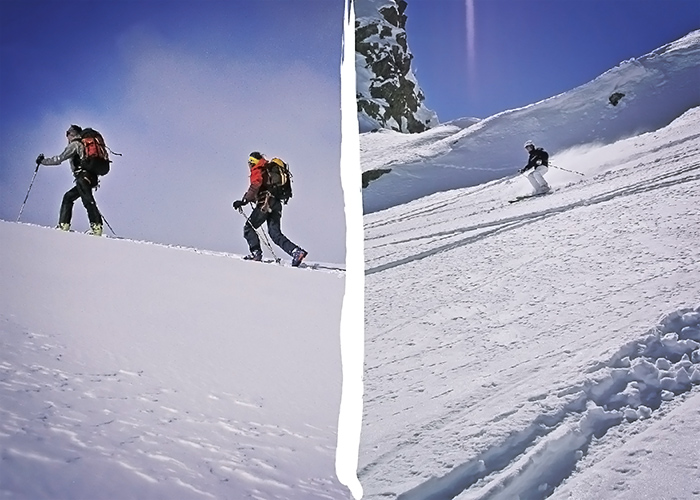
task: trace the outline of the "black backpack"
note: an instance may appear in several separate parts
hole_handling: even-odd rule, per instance
[[[110,169],[110,162],[108,152],[103,136],[97,131],[91,128],[85,128],[81,134],[81,141],[84,147],[85,155],[80,164],[82,169],[100,176],[106,175]]]
[[[279,158],[274,158],[266,164],[267,179],[266,188],[272,196],[286,204],[292,196],[292,175],[287,164]]]

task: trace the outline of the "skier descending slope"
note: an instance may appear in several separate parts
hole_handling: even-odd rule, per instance
[[[523,145],[529,154],[528,163],[518,172],[524,173],[534,189],[534,195],[540,195],[550,192],[550,187],[543,176],[548,170],[548,164],[549,154],[542,148],[536,148],[533,142],[529,140]]]

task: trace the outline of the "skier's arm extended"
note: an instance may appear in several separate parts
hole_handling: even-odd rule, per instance
[[[76,155],[80,155],[80,148],[77,141],[73,141],[67,145],[63,152],[58,155],[47,158],[45,158],[41,161],[41,165],[48,166],[55,166],[59,165],[65,161]]]

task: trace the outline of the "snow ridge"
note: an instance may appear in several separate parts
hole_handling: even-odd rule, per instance
[[[400,500],[449,500],[468,489],[469,493],[459,499],[502,500],[515,498],[533,500],[543,499],[551,495],[555,488],[574,472],[577,463],[596,439],[605,435],[611,427],[651,418],[663,402],[680,398],[700,382],[700,305],[694,309],[684,308],[665,315],[656,326],[639,339],[624,346],[607,362],[599,363],[591,369],[591,374],[599,374],[580,386],[562,390],[559,396],[570,400],[556,413],[539,415],[529,426],[456,468],[445,476],[432,479],[398,496]]]
[[[438,192],[482,184],[508,175],[524,164],[526,159],[522,146],[525,140],[532,140],[553,155],[578,145],[597,143],[607,144],[664,127],[688,110],[700,105],[700,93],[698,89],[698,69],[700,65],[700,31],[694,31],[684,37],[649,54],[623,62],[589,82],[569,91],[517,109],[507,110],[473,124],[466,122],[461,130],[451,132],[458,125],[456,121],[428,137],[425,131],[412,139],[411,143],[396,141],[394,153],[384,154],[373,145],[383,138],[367,133],[361,136],[363,170],[392,168],[389,172],[372,181],[363,192],[365,213],[380,211]],[[613,94],[624,94],[615,105],[609,100]],[[425,139],[431,139],[419,149],[414,146]]]

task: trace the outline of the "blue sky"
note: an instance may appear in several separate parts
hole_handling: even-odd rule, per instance
[[[243,219],[230,206],[247,189],[247,155],[254,150],[286,159],[293,168],[295,196],[284,210],[283,229],[292,240],[308,249],[312,260],[343,262],[345,226],[340,173],[340,73],[344,0],[256,0],[203,0],[197,1],[163,0],[0,0],[0,219],[15,220],[29,185],[37,154],[56,155],[65,147],[65,129],[72,123],[101,130],[112,150],[121,153],[95,195],[101,210],[119,236],[238,253],[248,252],[242,236]],[[73,184],[67,163],[58,168],[41,168],[22,216],[23,221],[50,226],[55,225],[62,195]],[[78,201],[73,212],[76,230],[87,229],[85,211]]]
[[[700,27],[700,3],[696,0],[408,0],[407,15],[408,44],[414,56],[414,70],[425,94],[427,106],[436,111],[441,122],[468,116],[484,118],[505,110],[523,106],[569,90],[589,81],[625,60],[643,55]],[[471,1],[473,15],[467,16],[467,7]]]

